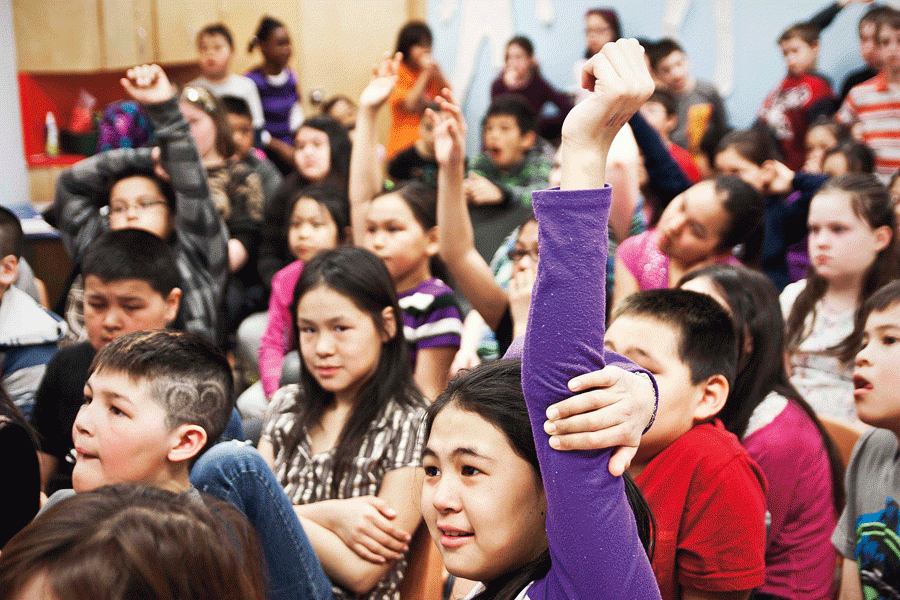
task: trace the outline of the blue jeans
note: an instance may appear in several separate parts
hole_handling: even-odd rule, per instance
[[[226,438],[232,440],[237,440],[242,441],[245,439],[244,430],[239,413],[235,407],[232,412],[227,426],[222,435],[222,438]]]
[[[328,600],[332,598],[331,582],[325,574],[290,502],[269,466],[255,449],[242,443],[232,441],[215,445],[202,456],[193,467],[190,478],[193,486],[202,491],[230,503],[241,511],[253,525],[260,539],[269,572],[269,599]]]

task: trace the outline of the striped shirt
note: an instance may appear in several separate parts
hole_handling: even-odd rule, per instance
[[[886,75],[882,72],[875,77],[852,88],[836,116],[837,120],[843,123],[857,126],[863,141],[872,148],[876,157],[875,173],[886,184],[889,180],[890,176],[900,168],[900,87],[889,86]]]
[[[459,348],[462,329],[462,322],[459,307],[451,289],[440,279],[432,278],[407,291],[400,294],[399,304],[403,312],[404,334],[409,346],[412,367],[415,368],[418,351],[425,348],[450,347]]]
[[[275,474],[293,504],[305,504],[333,499],[332,484],[335,470],[334,457],[335,449],[313,455],[308,431],[304,432],[288,463],[288,437],[303,403],[298,384],[292,384],[279,389],[273,396],[268,408],[262,439],[271,442],[273,449]],[[405,467],[414,467],[420,464],[422,440],[419,434],[423,413],[423,408],[403,406],[391,399],[368,428],[357,456],[352,459],[352,466],[341,478],[338,489],[338,499],[378,494],[383,477],[390,471]],[[405,555],[393,567],[386,577],[366,596],[365,600],[399,600],[399,584],[408,565]],[[338,600],[353,597],[347,592],[335,586],[333,596]]]

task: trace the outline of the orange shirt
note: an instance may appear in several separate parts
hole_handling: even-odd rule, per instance
[[[398,77],[396,85],[389,99],[392,119],[387,153],[388,159],[392,158],[400,151],[414,143],[419,137],[418,129],[423,111],[408,111],[404,105],[403,101],[417,81],[420,72],[412,70],[405,62],[401,62],[398,72]],[[442,88],[448,86],[441,76],[431,78],[426,87],[425,92],[426,97],[431,100],[439,95]]]

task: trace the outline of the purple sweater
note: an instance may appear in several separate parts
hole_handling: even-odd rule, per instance
[[[264,115],[265,123],[264,127],[272,136],[288,144],[293,144],[293,136],[290,127],[290,116],[293,106],[299,99],[296,76],[288,69],[288,77],[286,82],[279,86],[272,85],[260,69],[255,69],[245,75],[257,85]]]
[[[612,450],[565,452],[553,451],[543,430],[546,407],[572,395],[567,386],[568,379],[612,364],[634,372],[635,365],[619,355],[604,350],[605,320],[605,275],[608,239],[606,234],[611,197],[611,187],[598,190],[568,191],[549,190],[533,193],[533,204],[538,222],[541,253],[525,339],[522,374],[522,382],[532,426],[548,505],[546,524],[552,567],[546,577],[534,582],[526,594],[530,600],[653,599],[661,598],[652,568],[640,542],[632,510],[626,500],[622,478],[609,475],[608,464]]]

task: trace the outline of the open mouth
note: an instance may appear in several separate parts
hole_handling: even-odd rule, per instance
[[[872,389],[872,384],[865,378],[859,375],[854,375],[853,379],[854,389],[854,397],[858,398],[864,395]]]

